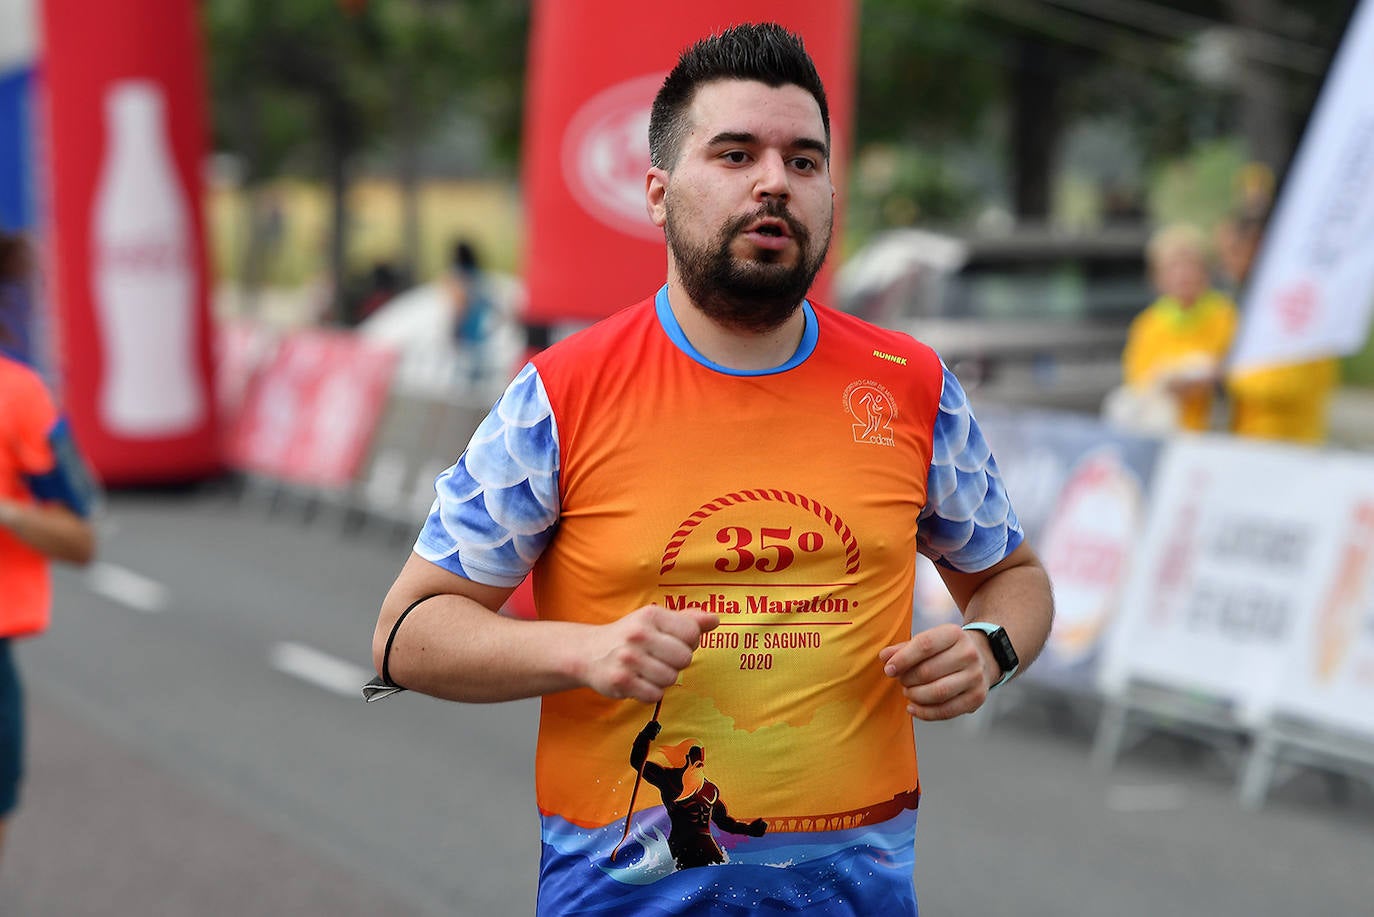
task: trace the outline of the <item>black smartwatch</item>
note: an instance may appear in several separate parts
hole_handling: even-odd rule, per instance
[[[1019,658],[1004,628],[999,625],[983,622],[973,622],[962,626],[964,630],[976,630],[982,632],[987,636],[994,658],[1001,670],[1003,676],[991,687],[996,688],[1008,681],[1019,669]]]

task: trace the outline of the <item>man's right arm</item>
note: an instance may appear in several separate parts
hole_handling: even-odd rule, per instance
[[[717,616],[700,612],[673,612],[658,606],[646,606],[604,625],[521,620],[496,614],[514,588],[487,586],[468,580],[413,553],[385,597],[373,637],[374,664],[380,674],[385,660],[392,681],[409,689],[444,699],[471,702],[497,702],[587,687],[613,699],[630,698],[655,703],[690,662],[702,634],[717,626]],[[407,607],[425,596],[396,630],[387,661],[383,658],[396,621]]]

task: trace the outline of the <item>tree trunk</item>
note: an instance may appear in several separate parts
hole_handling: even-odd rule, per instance
[[[397,175],[401,198],[402,236],[397,265],[406,284],[418,280],[421,258],[422,232],[420,208],[419,141],[418,119],[411,86],[411,67],[404,60],[398,68],[396,88],[394,95],[396,140],[398,144],[397,157]]]
[[[348,169],[353,137],[341,102],[331,107],[327,166],[327,172],[331,204],[331,226],[328,251],[328,263],[330,290],[327,316],[347,326],[354,324],[354,306],[348,285],[347,260],[349,220],[348,205],[349,178]]]
[[[258,222],[258,199],[261,180],[260,154],[261,150],[260,117],[256,93],[248,92],[236,96],[234,103],[235,129],[239,137],[242,172],[238,182],[238,196],[243,208],[239,225],[241,236],[238,266],[238,306],[246,315],[256,315],[264,255]]]
[[[1250,159],[1264,164],[1277,173],[1283,169],[1291,152],[1289,115],[1283,99],[1284,88],[1282,80],[1274,68],[1259,62],[1254,55],[1245,52],[1240,67],[1240,130],[1245,139]],[[1252,36],[1257,32],[1270,32],[1278,18],[1278,10],[1274,0],[1227,0],[1232,20],[1245,36]],[[1247,44],[1243,39],[1241,47],[1246,50]]]
[[[1062,113],[1059,95],[1061,73],[1049,48],[1035,38],[1019,37],[1012,48],[1012,65],[1008,72],[1011,133],[1010,144],[1013,209],[1019,220],[1046,221],[1051,214],[1053,175],[1061,131]]]

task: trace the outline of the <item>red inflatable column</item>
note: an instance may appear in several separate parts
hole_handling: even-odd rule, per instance
[[[122,0],[118,3],[42,0],[41,64],[48,160],[45,165],[46,220],[61,393],[81,445],[106,484],[158,483],[204,477],[220,468],[212,378],[211,324],[201,177],[207,151],[204,84],[196,3],[191,0]]]

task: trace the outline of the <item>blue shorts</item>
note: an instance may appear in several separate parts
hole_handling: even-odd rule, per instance
[[[22,687],[12,653],[12,639],[0,637],[0,819],[6,818],[17,806],[23,773],[24,745],[24,720]]]

